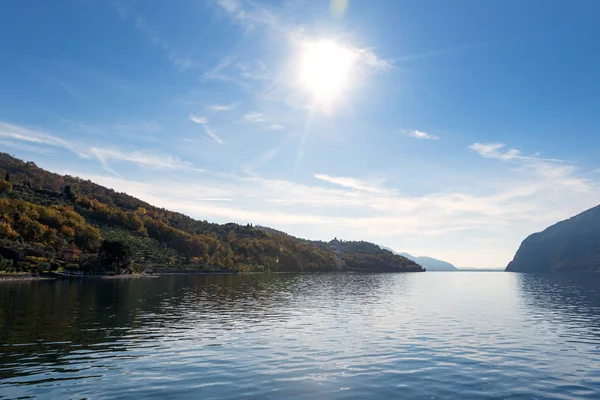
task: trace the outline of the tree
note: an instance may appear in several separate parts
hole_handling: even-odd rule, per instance
[[[64,188],[64,194],[66,199],[73,202],[77,200],[77,199],[74,193],[73,193],[70,185],[66,185]]]
[[[114,271],[119,271],[127,268],[131,265],[133,252],[131,246],[128,242],[116,240],[103,240],[100,250],[100,256],[103,264],[106,269]]]
[[[236,235],[234,230],[230,230],[227,235],[227,242],[231,244],[235,242],[236,238]]]
[[[98,229],[87,224],[79,226],[75,233],[75,243],[81,248],[85,250],[92,251],[97,250],[101,240],[103,239]]]
[[[0,192],[9,191],[13,190],[12,189],[12,184],[7,180],[1,180],[0,183]]]
[[[7,238],[13,240],[19,236],[19,234],[13,230],[13,229],[10,224],[4,221],[0,221],[0,238]]]

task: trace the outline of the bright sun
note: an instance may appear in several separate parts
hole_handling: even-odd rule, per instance
[[[305,45],[300,66],[300,78],[303,88],[311,93],[314,101],[317,105],[327,107],[340,96],[345,89],[351,84],[352,72],[356,59],[356,53],[330,40],[320,40]]]

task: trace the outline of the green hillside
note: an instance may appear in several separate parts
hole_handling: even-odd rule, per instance
[[[129,272],[153,269],[185,269],[234,272],[271,271],[285,272],[314,271],[422,271],[421,267],[414,262],[366,242],[344,242],[335,240],[328,243],[304,240],[267,228],[235,224],[218,224],[195,220],[182,214],[155,207],[139,199],[75,177],[58,175],[41,169],[32,162],[24,162],[4,153],[0,153],[0,193],[0,271],[31,271],[63,269],[103,272]]]

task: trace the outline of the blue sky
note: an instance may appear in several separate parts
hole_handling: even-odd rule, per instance
[[[437,257],[464,267],[504,267],[527,235],[595,205],[600,198],[600,134],[600,55],[598,48],[600,4],[596,1],[357,1],[257,1],[235,0],[178,1],[73,1],[51,2],[8,0],[0,14],[0,149],[50,170],[79,176],[203,220],[267,225],[304,238],[366,240],[414,254]]]

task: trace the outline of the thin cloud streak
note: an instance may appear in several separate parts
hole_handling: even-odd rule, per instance
[[[275,122],[265,116],[264,113],[254,111],[245,114],[241,122],[256,124],[270,130],[280,130],[285,129],[285,126]]]
[[[49,134],[45,132],[26,128],[5,122],[0,122],[0,137],[42,145],[64,148],[76,154],[81,158],[87,158],[90,156],[84,152],[70,142],[66,140]]]
[[[513,163],[517,165],[522,169],[534,174],[538,179],[553,184],[555,188],[563,187],[580,192],[592,192],[598,189],[597,183],[588,179],[577,176],[577,168],[566,161],[561,159],[545,158],[539,157],[539,152],[529,156],[523,156],[520,150],[516,149],[511,149],[502,151],[507,145],[499,143],[484,144],[475,143],[469,146],[469,148],[485,158],[498,160],[509,163]]]
[[[156,134],[161,132],[164,128],[157,122],[152,120],[131,122],[125,122],[106,124],[92,124],[82,123],[66,119],[62,119],[68,129],[84,134],[104,137],[108,138],[116,136],[131,140],[156,141],[157,139]]]
[[[195,123],[200,124],[203,128],[206,134],[207,135],[211,138],[217,143],[221,145],[225,144],[225,143],[208,124],[208,120],[204,117],[198,116],[191,114],[190,113],[189,118],[190,120]]]
[[[236,109],[238,107],[239,103],[234,103],[232,104],[216,104],[208,106],[208,109],[219,112],[231,111]]]
[[[147,167],[162,169],[166,169],[187,170],[199,172],[204,172],[205,170],[197,168],[187,162],[182,161],[177,157],[171,155],[150,153],[145,153],[141,151],[124,152],[119,150],[106,148],[90,147],[90,152],[99,160],[106,171],[116,175],[120,175],[110,167],[109,161],[123,161]]]
[[[53,152],[49,149],[24,143],[11,141],[7,140],[0,140],[0,145],[10,147],[16,149],[34,153],[45,155],[53,154]]]
[[[192,68],[197,68],[197,63],[190,58],[189,56],[183,55],[168,41],[161,36],[150,24],[144,16],[128,8],[124,2],[120,1],[115,3],[116,10],[122,20],[132,19],[135,29],[147,38],[151,42],[165,53],[167,59],[182,72]]]
[[[475,143],[468,147],[475,151],[485,158],[491,158],[503,161],[541,161],[563,163],[568,161],[560,159],[542,158],[538,157],[540,153],[536,153],[530,156],[523,156],[519,150],[515,149],[510,149],[504,152],[498,151],[506,147],[506,145],[501,143],[483,144],[479,143]]]
[[[335,177],[324,174],[315,174],[314,178],[336,185],[356,190],[369,192],[374,193],[386,193],[387,191],[375,186],[370,185],[357,178],[349,177]]]

